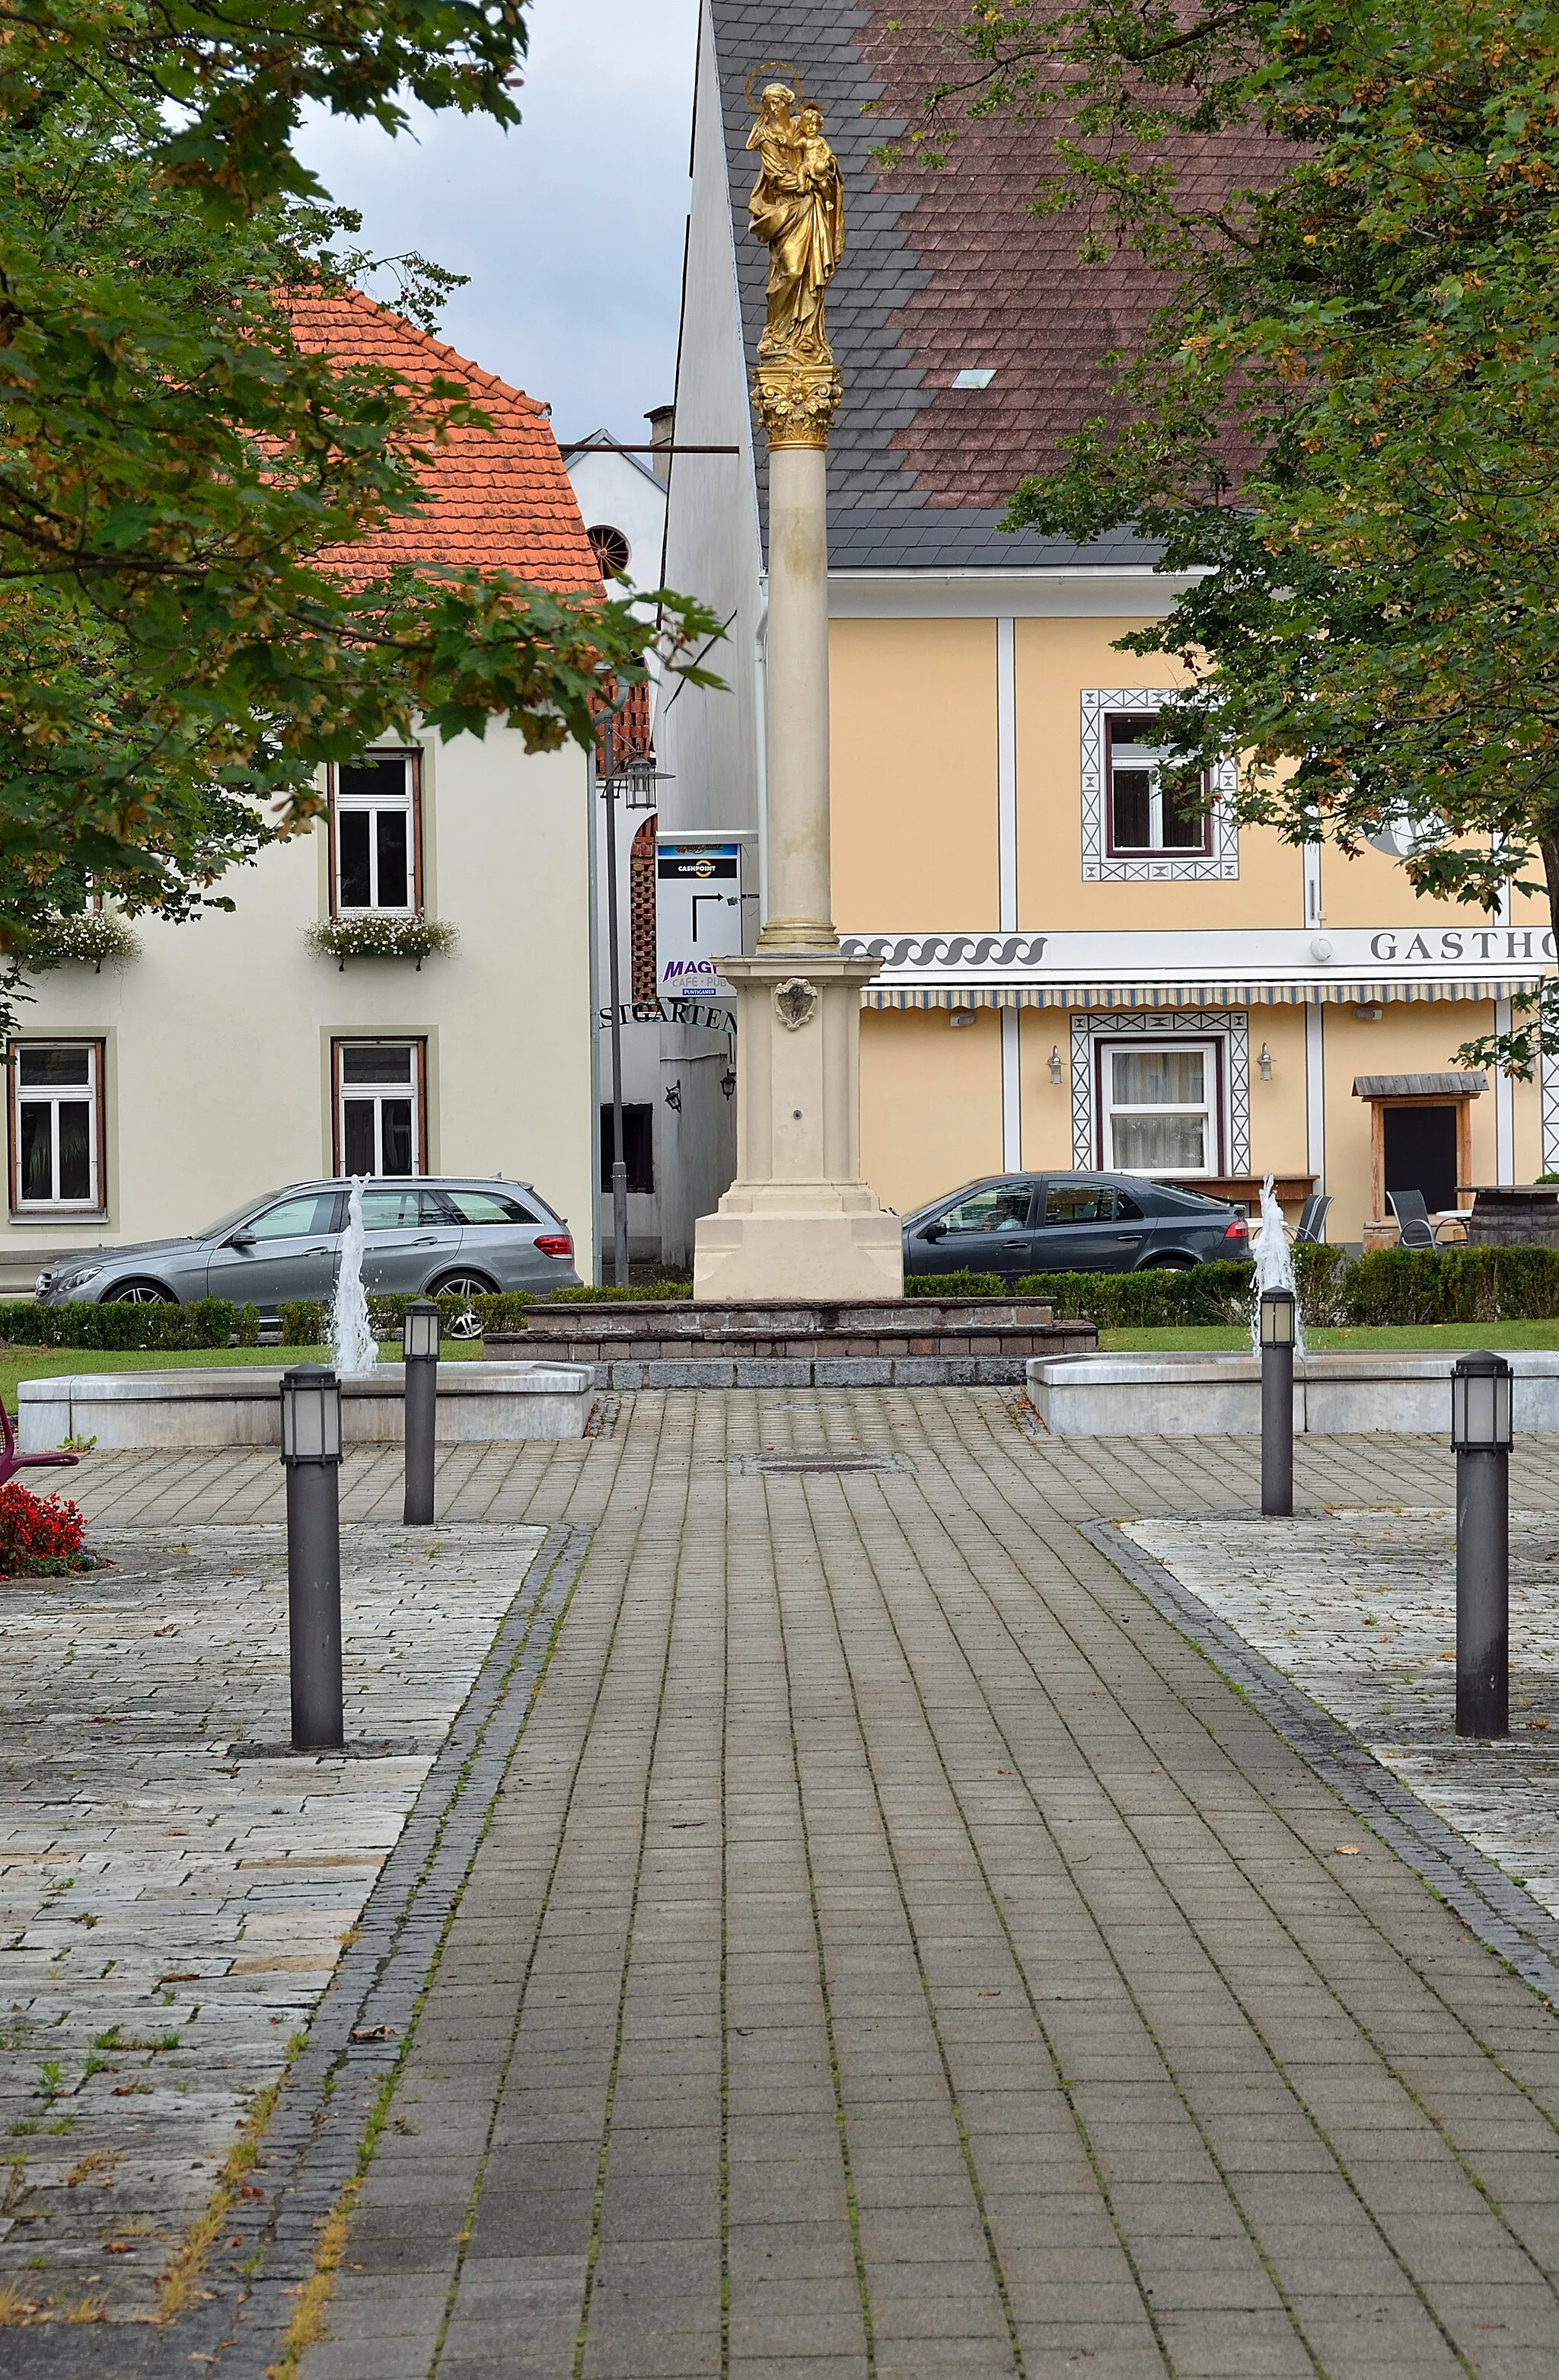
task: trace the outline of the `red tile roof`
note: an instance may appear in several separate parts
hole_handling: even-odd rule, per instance
[[[435,564],[509,571],[537,588],[559,594],[599,589],[599,572],[554,437],[541,405],[355,290],[342,295],[303,294],[292,299],[293,328],[300,345],[347,364],[369,363],[388,367],[415,388],[439,378],[465,383],[492,428],[457,427],[431,453],[420,474],[431,499],[420,516],[408,516],[357,544],[328,550],[322,559],[359,576],[400,564]]]

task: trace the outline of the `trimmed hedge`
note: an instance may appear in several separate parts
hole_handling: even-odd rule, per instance
[[[526,1329],[526,1310],[534,1301],[526,1292],[489,1293],[467,1300],[446,1294],[436,1299],[441,1313],[441,1336],[452,1337],[453,1324],[465,1314],[473,1313],[487,1333],[515,1334]],[[327,1307],[322,1301],[279,1301],[278,1311],[284,1345],[312,1347],[325,1342]],[[408,1295],[369,1295],[368,1302],[369,1323],[377,1341],[400,1341]]]
[[[965,1269],[946,1273],[905,1276],[904,1292],[909,1296],[962,1299],[972,1299],[1012,1293],[1011,1287],[999,1274]]]
[[[1248,1319],[1253,1268],[1249,1261],[1204,1264],[1184,1270],[1155,1269],[1115,1274],[1057,1272],[1028,1275],[1017,1284],[1021,1295],[1051,1298],[1057,1319],[1092,1319],[1101,1328],[1139,1328],[1240,1325]]]
[[[613,1284],[598,1284],[560,1289],[551,1292],[548,1303],[589,1304],[648,1301],[664,1302],[691,1301],[693,1294],[691,1282],[671,1281],[655,1281],[646,1283],[623,1287]]]
[[[1468,1322],[1559,1319],[1559,1249],[1534,1245],[1481,1247],[1450,1246],[1432,1253],[1392,1248],[1373,1251],[1337,1273],[1334,1301],[1341,1318],[1351,1324]]]
[[[186,1305],[126,1303],[39,1305],[31,1301],[0,1301],[0,1340],[17,1346],[79,1348],[118,1352],[213,1349],[259,1343],[258,1306],[204,1298]]]
[[[1302,1318],[1311,1327],[1374,1327],[1439,1323],[1559,1319],[1559,1249],[1529,1245],[1503,1247],[1452,1246],[1436,1251],[1378,1250],[1352,1261],[1340,1246],[1299,1245],[1291,1249]],[[1057,1318],[1091,1318],[1103,1329],[1246,1324],[1253,1267],[1246,1263],[1204,1265],[1181,1272],[1149,1270],[1121,1274],[1054,1273],[1027,1276],[1018,1284],[1021,1294],[1053,1297]]]

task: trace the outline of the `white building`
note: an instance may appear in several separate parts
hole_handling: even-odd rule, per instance
[[[654,986],[645,982],[646,947],[653,960],[655,815],[614,806],[617,825],[621,978],[620,1017],[625,1158],[629,1174],[628,1240],[633,1260],[659,1258],[661,1248],[658,1148],[661,1135],[659,1032],[647,1002],[654,1000]],[[623,451],[602,429],[562,452],[591,545],[604,576],[650,592],[661,584],[666,508],[665,463]],[[610,1186],[612,1145],[610,1060],[606,802],[597,797],[596,915],[601,1214],[608,1245],[606,1269],[610,1278],[611,1216]],[[669,439],[672,411],[665,407],[647,417],[656,443]],[[635,935],[634,883],[640,888]]]
[[[423,736],[328,772],[329,817],[225,880],[236,909],[187,925],[139,921],[139,953],[119,967],[68,965],[40,977],[14,1038],[8,1085],[7,1282],[18,1286],[59,1251],[193,1232],[269,1187],[348,1171],[501,1172],[534,1185],[571,1223],[580,1274],[592,1278],[597,1237],[589,766],[580,747],[527,756],[519,732],[496,722],[483,738]],[[504,568],[558,593],[596,587],[596,562],[543,407],[359,296],[299,304],[299,335],[344,359],[382,361],[415,382],[439,374],[465,381],[493,427],[455,431],[436,453],[427,513],[350,552],[354,566],[407,560]],[[447,954],[344,960],[320,951],[313,931],[371,916],[386,923],[443,920],[459,937]]]

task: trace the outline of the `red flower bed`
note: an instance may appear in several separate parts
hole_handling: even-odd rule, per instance
[[[14,1478],[0,1487],[0,1576],[58,1575],[95,1567],[84,1548],[85,1519],[75,1503],[54,1493],[41,1499]]]

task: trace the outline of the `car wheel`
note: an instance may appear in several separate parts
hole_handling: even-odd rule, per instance
[[[98,1303],[126,1303],[144,1305],[178,1304],[178,1300],[163,1286],[150,1280],[135,1279],[111,1285]]]
[[[453,1296],[466,1301],[496,1293],[495,1284],[488,1278],[475,1272],[461,1272],[445,1277],[433,1284],[429,1293],[432,1297]],[[466,1309],[455,1318],[450,1328],[450,1335],[454,1339],[476,1340],[482,1336],[482,1326],[467,1303]]]
[[[1150,1256],[1139,1269],[1165,1269],[1174,1271],[1188,1271],[1196,1269],[1199,1260],[1194,1257],[1182,1252],[1173,1252],[1161,1256]]]

